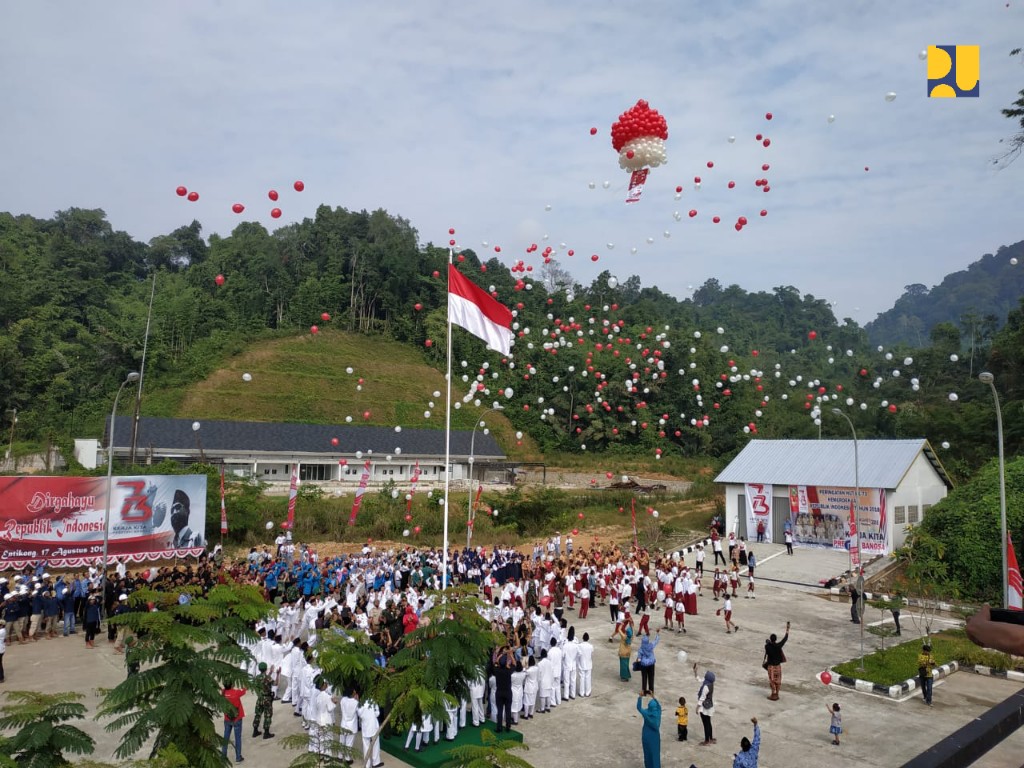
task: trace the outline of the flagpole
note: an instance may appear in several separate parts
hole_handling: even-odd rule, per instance
[[[446,366],[446,410],[445,439],[445,473],[443,538],[442,579],[442,591],[447,590],[447,585],[449,558],[449,498],[451,463],[451,408],[452,396],[451,392],[452,364],[452,326],[450,310],[451,299],[450,298],[451,282],[449,274],[446,298],[448,305],[447,311],[446,342],[447,361]],[[453,251],[449,247],[448,254],[448,263],[449,269],[453,262]]]

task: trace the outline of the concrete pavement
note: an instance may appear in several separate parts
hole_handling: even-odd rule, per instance
[[[848,604],[829,601],[823,591],[808,587],[847,568],[842,554],[803,550],[769,559],[774,545],[754,545],[762,564],[758,568],[757,599],[734,599],[734,620],[741,630],[728,635],[708,589],[700,602],[698,616],[688,617],[686,635],[663,632],[657,651],[656,688],[665,713],[662,725],[662,764],[667,768],[729,766],[742,736],[751,734],[750,716],[758,716],[762,728],[761,765],[812,768],[824,766],[898,766],[1019,689],[1019,684],[960,671],[936,686],[932,709],[915,697],[901,702],[819,683],[814,677],[821,669],[859,655],[860,629],[849,622]],[[627,683],[619,682],[615,643],[606,642],[612,628],[607,608],[595,607],[584,622],[567,613],[579,636],[588,631],[595,646],[594,696],[564,703],[549,714],[520,725],[530,750],[524,756],[538,768],[590,765],[641,766],[640,719],[635,709],[640,676]],[[80,635],[9,648],[4,660],[8,680],[0,689],[77,690],[85,693],[91,720],[80,725],[97,739],[96,759],[109,760],[118,739],[92,718],[99,700],[97,688],[114,686],[124,675],[123,657],[114,653],[102,634],[97,650],[86,650]],[[772,632],[783,633],[786,619],[792,622],[780,702],[767,702],[768,686],[761,662],[765,637]],[[701,728],[696,712],[697,681],[691,666],[716,671],[715,746],[700,748]],[[246,731],[243,751],[251,768],[280,768],[297,755],[280,748],[280,739],[252,741]],[[985,768],[1019,767],[1024,749],[1024,733],[1018,732],[975,765]],[[676,743],[674,709],[679,696],[686,696],[691,713],[690,742]],[[840,748],[831,746],[825,706],[840,702],[845,730]],[[290,707],[276,706],[274,730],[278,736],[298,732],[298,718],[292,717]],[[662,626],[660,613],[651,617],[651,629]],[[385,754],[386,766],[406,765]],[[249,714],[255,705],[251,694],[244,703]],[[676,658],[681,649],[689,654],[684,664]]]

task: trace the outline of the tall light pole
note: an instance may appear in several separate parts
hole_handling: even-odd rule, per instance
[[[16,408],[11,409],[12,417],[10,438],[9,447],[6,453],[5,459],[10,461],[12,467],[16,469],[15,463],[13,460],[13,443],[15,432],[15,428],[18,420],[17,417],[18,410]]]
[[[854,450],[855,486],[854,513],[854,523],[857,530],[856,538],[858,555],[857,578],[857,586],[859,594],[858,601],[858,613],[860,620],[861,669],[864,669],[864,602],[863,563],[863,550],[861,543],[863,535],[859,513],[860,488],[859,479],[859,452],[857,434],[851,419],[841,408],[832,408],[832,413],[845,419],[851,430]],[[852,571],[853,542],[851,541],[850,554]]]
[[[102,560],[101,582],[106,589],[110,518],[112,498],[112,479],[115,437],[115,421],[119,397],[125,386],[139,380],[140,374],[134,371],[127,374],[126,378],[121,384],[115,396],[110,422],[110,430],[108,438],[108,464],[106,494],[106,505],[105,509]]]
[[[467,529],[467,540],[466,544],[467,548],[471,545],[474,521],[475,517],[472,500],[473,492],[473,472],[475,445],[475,436],[477,428],[484,423],[483,419],[488,413],[505,410],[500,404],[495,404],[494,406],[483,413],[474,425],[471,437],[470,453],[468,458],[469,476],[467,506],[467,516],[468,520]]]
[[[1000,526],[1001,538],[1000,542],[1002,573],[1002,605],[1004,609],[1008,607],[1007,535],[1007,520],[1006,507],[1003,429],[999,396],[994,384],[994,375],[990,372],[984,371],[979,374],[979,380],[983,383],[988,384],[991,389],[995,405],[997,424],[998,454],[999,487],[1000,495]]]
[[[196,440],[199,453],[200,462],[205,463],[206,459],[202,446],[200,435],[201,424],[198,420],[192,423],[191,427],[196,436]]]
[[[136,455],[138,431],[141,410],[142,392],[144,380],[146,361],[150,331],[154,297],[155,293],[157,272],[154,267],[144,339],[144,343],[140,368],[131,435],[130,462],[134,467],[136,460]]]

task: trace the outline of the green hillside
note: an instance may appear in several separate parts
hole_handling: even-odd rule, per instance
[[[190,386],[161,388],[157,382],[145,395],[143,414],[183,418],[343,424],[349,416],[353,423],[444,430],[444,373],[426,364],[417,348],[379,337],[325,329],[316,336],[305,334],[258,342],[226,360],[213,374]],[[487,425],[507,453],[524,459],[534,452],[533,444],[526,436],[518,446],[514,429],[501,414],[487,414]],[[472,429],[478,418],[494,401],[484,398],[480,409],[469,405],[452,412],[453,429]],[[466,390],[456,376],[453,399]],[[242,379],[247,372],[252,380]]]

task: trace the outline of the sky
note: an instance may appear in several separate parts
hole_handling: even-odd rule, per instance
[[[931,286],[984,255],[1024,238],[1020,207],[1024,160],[1003,167],[995,163],[1016,125],[1000,114],[1024,87],[1024,66],[1008,52],[1024,43],[1024,0],[868,1],[817,4],[794,0],[591,2],[332,2],[55,0],[47,3],[5,3],[0,11],[0,61],[4,110],[0,123],[0,210],[46,217],[70,207],[103,208],[113,226],[145,242],[198,218],[206,234],[227,235],[241,220],[257,220],[271,228],[313,216],[321,203],[355,210],[383,208],[412,222],[423,243],[447,244],[452,226],[458,246],[540,267],[540,251],[551,245],[557,262],[586,285],[603,269],[684,298],[710,277],[753,291],[788,285],[833,302],[836,315],[864,323],[891,306],[911,282]],[[642,97],[668,119],[667,164],[652,170],[640,202],[625,204],[628,180],[609,141],[611,123]],[[981,45],[980,98],[929,99],[921,51],[930,45]],[[201,194],[194,204],[174,194],[179,184]],[[768,177],[769,193],[754,183]]]

